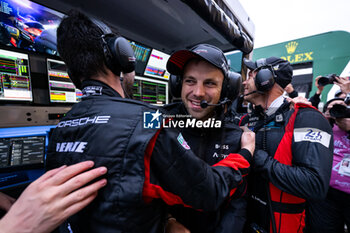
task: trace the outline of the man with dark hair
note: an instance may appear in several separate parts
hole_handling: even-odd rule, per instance
[[[222,121],[222,125],[218,128],[212,127],[207,128],[199,127],[179,128],[179,130],[197,156],[202,159],[210,165],[214,165],[223,159],[230,153],[237,153],[240,149],[240,140],[242,131],[238,126],[233,124],[233,117],[229,112],[225,111],[231,101],[236,97],[239,92],[241,84],[241,75],[229,71],[228,63],[224,54],[220,49],[214,46],[206,44],[199,44],[188,50],[180,50],[172,54],[169,59],[167,65],[167,70],[173,75],[178,75],[170,77],[170,89],[176,97],[181,97],[182,102],[170,104],[164,107],[173,115],[187,116],[187,120],[193,118],[203,121],[210,119],[214,119]],[[246,202],[243,196],[247,187],[247,183],[244,178],[242,182],[232,194],[230,202],[224,204],[219,210],[210,212],[198,211],[180,206],[177,206],[171,209],[172,216],[176,218],[170,218],[168,229],[172,226],[176,227],[174,220],[175,219],[189,229],[191,233],[236,232],[242,232],[245,221],[246,209]],[[230,94],[226,89],[230,89]],[[174,83],[179,86],[173,86]],[[245,172],[248,173],[248,167]]]
[[[248,167],[254,150],[254,135],[245,132],[241,137],[242,148],[238,154],[230,154],[225,159],[211,167],[195,156],[181,134],[176,129],[148,129],[143,118],[152,115],[149,125],[155,125],[161,114],[155,107],[136,101],[123,98],[124,94],[119,72],[127,73],[132,72],[134,59],[130,45],[122,38],[114,36],[106,25],[94,19],[90,19],[78,12],[71,12],[61,23],[57,31],[58,51],[65,62],[73,80],[82,89],[83,95],[82,101],[74,106],[61,121],[53,132],[49,143],[47,160],[49,168],[66,164],[73,164],[90,158],[98,166],[104,165],[108,168],[106,188],[102,189],[94,202],[85,209],[68,220],[70,228],[75,232],[162,232],[165,219],[165,203],[169,205],[180,204],[203,210],[215,210],[228,198],[230,193],[242,180],[242,170],[236,165],[242,163]]]
[[[243,82],[244,88],[244,98],[255,106],[253,112],[242,117],[240,124],[248,127],[257,133],[256,148],[265,150],[268,154],[260,153],[255,155],[252,172],[249,181],[249,190],[248,212],[249,232],[302,232],[304,227],[305,209],[306,200],[324,198],[327,192],[330,178],[333,148],[333,136],[331,127],[321,113],[308,105],[297,103],[292,110],[289,103],[282,96],[283,90],[292,80],[292,68],[289,62],[276,57],[259,59],[255,62],[244,59],[244,63],[249,69],[248,79]]]

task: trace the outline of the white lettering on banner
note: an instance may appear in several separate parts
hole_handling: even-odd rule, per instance
[[[166,128],[177,128],[175,127],[184,128],[221,128],[221,126],[222,122],[219,120],[215,120],[214,118],[210,118],[204,121],[198,120],[194,118],[188,118],[184,120],[168,119],[168,121],[167,122],[164,118],[163,123],[163,127]]]
[[[56,152],[72,152],[83,153],[85,148],[88,143],[86,142],[63,142],[61,143],[57,143],[56,146]]]
[[[189,127],[194,128],[195,127],[196,119],[194,118],[190,119],[188,119],[187,122],[186,127]]]
[[[330,141],[331,139],[331,135],[319,129],[313,128],[295,128],[294,131],[294,141],[297,142],[307,141],[312,142],[316,142],[321,144],[328,148],[329,148]]]
[[[58,128],[63,127],[72,127],[84,125],[89,124],[107,124],[111,116],[95,116],[91,118],[87,117],[76,119],[72,120],[62,121],[57,125]]]

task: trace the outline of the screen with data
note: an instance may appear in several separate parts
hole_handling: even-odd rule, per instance
[[[64,62],[62,61],[51,59],[47,59],[48,78],[49,82],[50,101],[54,103],[75,103],[80,101],[82,96],[82,92],[78,89],[75,86],[69,77],[67,72],[67,68]]]
[[[47,126],[32,126],[24,127],[0,128],[0,190],[3,189],[30,182],[34,180],[44,173],[44,167],[48,142],[48,137],[50,129],[55,128],[55,125],[49,125]]]
[[[170,75],[168,71],[167,73],[166,66],[167,62],[170,56],[170,55],[167,54],[157,50],[153,49],[145,69],[144,75],[147,76],[164,79],[168,80]]]
[[[151,48],[148,47],[140,44],[133,41],[129,41],[132,48],[133,48],[136,60],[135,73],[141,75],[143,75],[145,68],[151,52]]]
[[[30,73],[29,66],[29,59],[27,54],[21,53],[5,50],[0,49],[0,75],[1,79],[0,96],[0,100],[17,101],[32,101],[32,90]]]
[[[159,105],[163,105],[168,103],[168,82],[156,80],[148,78],[140,77],[136,76],[135,79],[134,84],[133,95],[134,99],[138,100],[152,104]]]
[[[48,134],[51,128],[55,128],[54,124],[49,126],[32,126],[24,127],[4,128],[0,128],[0,168],[15,167],[26,165],[39,164],[44,164],[45,155],[46,147],[48,143]]]

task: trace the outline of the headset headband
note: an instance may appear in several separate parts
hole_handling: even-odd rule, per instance
[[[99,20],[95,18],[90,18],[91,21],[101,30],[104,35],[114,34],[111,30],[106,24]]]
[[[259,69],[267,66],[266,59],[267,58],[263,58],[259,59],[256,61],[257,69]]]

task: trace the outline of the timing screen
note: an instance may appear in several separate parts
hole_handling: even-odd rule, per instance
[[[167,84],[163,82],[157,82],[150,79],[146,79],[146,78],[142,79],[136,78],[133,87],[133,95],[134,99],[138,100],[152,104],[155,104],[162,105],[167,103],[167,95],[166,91],[167,87]]]
[[[27,54],[19,53],[0,49],[0,76],[1,80],[0,93],[0,100],[11,100],[28,101],[32,101],[32,95],[28,56]]]
[[[39,164],[44,162],[45,148],[45,136],[29,136],[31,137],[26,137],[0,138],[0,168],[2,168],[14,166],[35,164]]]
[[[71,103],[75,103],[80,101],[82,96],[82,92],[78,89],[75,86],[71,80],[68,75],[66,66],[63,61],[48,59],[47,62],[49,81],[50,97],[50,101],[52,102]]]

